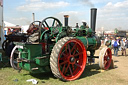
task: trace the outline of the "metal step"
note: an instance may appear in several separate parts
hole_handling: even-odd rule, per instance
[[[38,59],[44,59],[49,57],[46,56],[42,56],[44,57],[35,57]]]
[[[32,68],[31,70],[38,70],[39,68],[37,66],[36,68]]]

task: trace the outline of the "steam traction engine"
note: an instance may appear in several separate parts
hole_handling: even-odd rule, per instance
[[[27,70],[32,73],[38,73],[52,71],[55,77],[65,81],[69,81],[74,80],[80,77],[84,70],[87,62],[87,57],[91,59],[96,57],[94,56],[95,50],[96,50],[100,47],[101,43],[99,38],[95,35],[95,30],[96,14],[97,10],[98,9],[95,8],[91,9],[91,28],[86,28],[85,22],[81,27],[78,27],[77,25],[76,29],[72,30],[71,27],[68,26],[68,15],[65,15],[65,25],[63,28],[61,22],[56,18],[52,17],[48,17],[43,20],[42,22],[38,21],[33,22],[30,26],[30,29],[32,26],[32,29],[36,28],[37,30],[31,30],[33,31],[33,35],[37,35],[35,39],[34,37],[36,36],[30,36],[28,42],[23,43],[25,42],[16,43],[15,41],[15,46],[12,51],[10,59],[11,65],[14,69],[20,70],[23,69]],[[112,56],[111,51],[109,48],[106,47],[102,49],[99,56],[99,66],[103,69],[105,70],[109,68],[111,63]],[[87,56],[87,51],[90,51],[90,56]]]

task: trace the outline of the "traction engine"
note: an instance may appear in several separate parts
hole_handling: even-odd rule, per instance
[[[99,38],[100,37],[97,37],[95,33],[96,15],[97,9],[92,7],[91,12],[91,28],[87,27],[86,23],[82,23],[84,24],[80,27],[78,26],[74,29],[68,26],[68,15],[65,15],[65,26],[62,26],[62,23],[56,18],[52,17],[48,17],[41,21],[35,21],[31,23],[28,31],[31,35],[26,42],[14,42],[15,46],[11,52],[10,61],[12,67],[17,70],[25,69],[31,73],[37,73],[48,72],[52,71],[55,77],[56,77],[64,81],[69,81],[77,79],[80,77],[84,70],[88,59],[98,58],[96,57],[98,56],[94,56],[96,50],[101,46],[101,42]],[[109,68],[111,63],[112,58],[112,54],[110,48],[104,47],[101,51],[98,57],[99,59],[99,67],[105,70]],[[87,51],[89,51],[91,55],[87,56],[87,55]]]

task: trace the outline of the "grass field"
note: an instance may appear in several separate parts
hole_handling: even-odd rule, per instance
[[[0,85],[32,85],[32,82],[26,82],[26,80],[31,79],[35,79],[39,82],[38,83],[37,85],[128,85],[128,75],[127,77],[128,71],[127,72],[128,66],[128,57],[122,56],[118,56],[120,57],[113,57],[115,66],[116,67],[115,69],[111,69],[106,71],[100,69],[98,64],[98,60],[96,60],[96,63],[91,65],[86,65],[85,69],[83,73],[80,78],[74,81],[66,82],[64,82],[54,77],[52,73],[33,74],[30,74],[28,71],[22,70],[20,73],[9,66],[3,67],[1,66],[6,65],[1,63],[0,64]],[[99,53],[97,52],[96,52],[97,54]]]

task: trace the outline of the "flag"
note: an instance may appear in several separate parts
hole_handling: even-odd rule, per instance
[[[3,7],[3,0],[0,0],[0,6]]]

